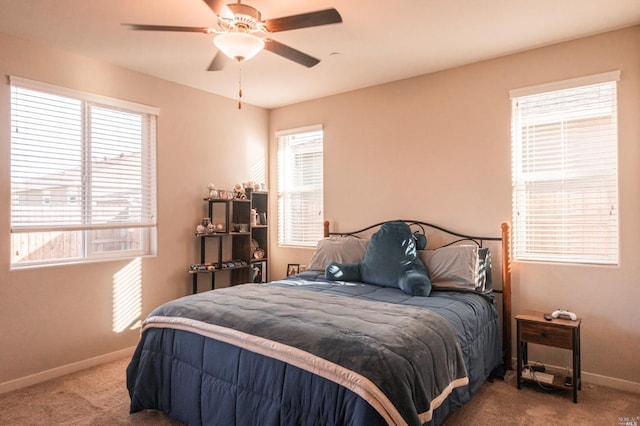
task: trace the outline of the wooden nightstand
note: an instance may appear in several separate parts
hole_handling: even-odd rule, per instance
[[[577,390],[581,388],[580,326],[582,321],[579,317],[576,321],[560,318],[549,321],[544,319],[543,312],[526,311],[515,316],[517,323],[517,386],[519,390],[523,380],[530,380],[522,377],[522,368],[528,361],[528,343],[538,344],[571,350],[573,357],[573,368],[572,387],[567,387],[564,382],[564,377],[554,376],[553,383],[543,385],[560,389],[573,389],[573,402],[577,404]]]

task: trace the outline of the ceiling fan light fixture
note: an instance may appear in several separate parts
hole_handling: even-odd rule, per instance
[[[218,34],[213,40],[214,45],[226,56],[239,62],[250,59],[253,57],[263,49],[265,44],[264,40],[260,37],[248,32],[227,32],[229,33]]]

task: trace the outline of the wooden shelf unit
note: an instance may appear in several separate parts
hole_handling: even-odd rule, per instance
[[[210,274],[211,290],[215,289],[216,281],[216,275],[223,273],[229,274],[229,285],[234,285],[255,282],[266,282],[268,278],[268,223],[266,219],[268,208],[268,193],[261,191],[247,191],[247,199],[240,199],[236,198],[231,200],[215,199],[204,199],[208,204],[207,208],[208,216],[214,224],[223,224],[223,230],[209,233],[196,233],[199,243],[199,257],[200,265],[211,265],[209,270],[190,270],[192,277],[192,294],[198,293],[198,277],[204,274]],[[264,251],[264,256],[258,259],[254,255],[252,240]],[[259,218],[263,219],[264,223],[252,223],[252,209],[256,210]],[[230,244],[231,258],[223,259],[224,248]],[[207,245],[211,245],[213,239],[213,254],[207,254]],[[244,233],[237,230],[240,224],[246,225],[247,229]]]

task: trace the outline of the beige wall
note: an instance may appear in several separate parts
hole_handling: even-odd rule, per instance
[[[146,315],[160,303],[189,293],[191,289],[187,266],[197,261],[197,243],[193,235],[198,220],[206,216],[202,199],[206,195],[206,183],[213,182],[221,188],[231,189],[235,183],[249,180],[252,169],[264,168],[267,156],[268,111],[247,105],[239,112],[234,101],[81,57],[9,37],[0,34],[0,75],[10,74],[80,90],[159,107],[157,158],[158,184],[158,256],[142,259],[142,315]],[[0,199],[4,200],[0,205],[0,392],[78,367],[102,360],[112,354],[124,353],[136,344],[139,337],[139,329],[116,333],[112,331],[113,311],[113,276],[129,262],[117,261],[9,272],[9,204],[9,85],[4,78],[0,86]]]
[[[622,73],[619,89],[619,145],[621,261],[619,267],[609,267],[516,263],[513,271],[514,313],[524,309],[551,311],[558,307],[571,309],[584,319],[582,332],[583,368],[585,380],[640,391],[640,308],[640,264],[637,260],[640,234],[640,27],[636,27],[560,44],[437,73],[272,110],[270,120],[271,182],[276,183],[276,143],[274,131],[320,123],[324,125],[325,216],[339,230],[348,230],[379,221],[400,218],[422,219],[474,234],[499,235],[501,222],[510,220],[510,89],[620,69]],[[271,240],[272,277],[284,275],[286,263],[307,263],[312,251],[277,248],[275,231]],[[537,347],[529,358],[562,367],[570,365],[568,352]],[[274,202],[270,217],[276,218]]]

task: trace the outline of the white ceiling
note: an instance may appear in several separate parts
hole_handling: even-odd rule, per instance
[[[267,51],[262,52],[242,65],[243,101],[266,108],[271,108],[424,74],[546,45],[633,25],[640,24],[640,0],[308,0],[244,0],[261,11],[263,20],[335,7],[341,15],[344,23],[276,33],[270,37],[318,58],[322,62],[309,69]],[[234,99],[238,92],[238,64],[230,61],[223,71],[211,72],[205,71],[216,52],[212,42],[214,36],[195,33],[145,32],[122,29],[121,23],[216,27],[216,17],[203,0],[0,0],[0,32],[52,45],[144,73]]]

